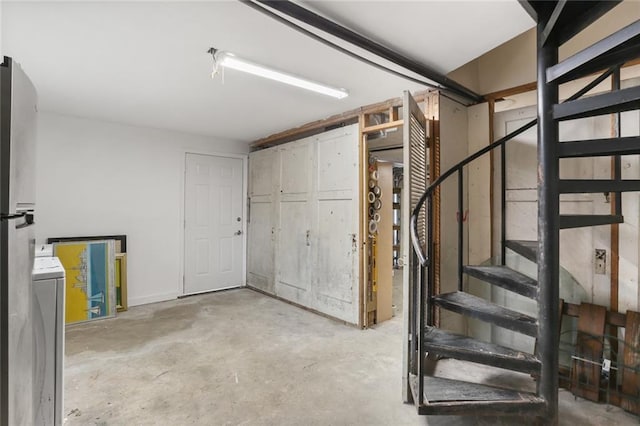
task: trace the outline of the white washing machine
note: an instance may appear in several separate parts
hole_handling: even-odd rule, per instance
[[[57,257],[37,257],[34,261],[33,277],[34,303],[33,315],[34,337],[34,425],[41,426],[61,426],[63,415],[63,369],[64,347],[65,272]]]

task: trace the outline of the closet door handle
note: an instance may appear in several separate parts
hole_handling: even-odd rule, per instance
[[[307,230],[306,233],[306,245],[309,246],[310,246],[310,230]]]

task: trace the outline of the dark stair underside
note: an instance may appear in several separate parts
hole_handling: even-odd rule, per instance
[[[539,374],[540,361],[531,354],[504,347],[496,344],[479,341],[470,337],[457,334],[433,327],[427,327],[425,334],[425,347],[427,352],[447,357],[506,369],[531,374]]]
[[[507,240],[505,243],[506,247],[533,262],[537,262],[538,241],[516,240]]]
[[[622,215],[560,215],[559,220],[559,229],[566,229],[591,226],[608,225],[618,223],[623,223],[624,219]]]
[[[565,2],[562,12],[551,29],[544,31],[548,33],[546,40],[556,40],[558,45],[562,45],[621,2],[621,0],[609,1],[578,1],[572,0]],[[551,16],[558,2],[552,1],[535,1],[519,0],[524,9],[530,14],[534,21],[543,20]]]
[[[454,292],[452,293],[442,294],[434,297],[433,302],[443,308],[464,315],[482,320],[510,330],[526,334],[530,336],[537,336],[537,323],[536,319],[525,314],[508,309],[467,293],[461,292]]]
[[[536,415],[541,413],[545,402],[540,398],[533,394],[473,383],[437,377],[424,377],[424,405],[417,407],[419,414],[462,415],[521,415],[525,414]],[[412,374],[409,381],[414,400],[418,402],[418,377]]]
[[[588,47],[559,63],[548,68],[546,73],[548,82],[556,81],[558,84],[586,76],[601,70],[605,69],[614,64],[621,64],[636,58],[640,49],[640,19],[605,38],[593,45]]]
[[[587,140],[564,142],[558,144],[558,157],[563,158],[622,155],[627,155],[640,154],[640,137],[634,135],[633,137],[613,138]]]
[[[617,192],[640,191],[640,180],[617,180],[595,179],[563,179],[559,181],[559,192],[567,194],[570,193],[592,193]]]
[[[536,280],[528,277],[506,266],[464,266],[463,271],[469,275],[484,281],[529,298],[537,298],[538,289]]]
[[[640,108],[640,86],[636,86],[625,89],[618,90],[559,104],[553,105],[553,115],[555,120],[565,120],[581,118],[631,110]]]

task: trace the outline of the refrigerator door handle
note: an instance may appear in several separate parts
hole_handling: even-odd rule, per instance
[[[34,224],[34,217],[33,213],[29,212],[20,212],[22,213],[11,214],[7,215],[7,214],[0,215],[0,220],[11,220],[15,219],[24,218],[25,222],[16,226],[16,229],[21,229],[29,226]]]
[[[16,226],[16,229],[21,229],[35,224],[34,219],[34,215],[31,213],[25,213],[24,216],[25,222]]]
[[[22,213],[10,214],[1,214],[0,216],[0,220],[8,220],[17,219],[25,216],[26,212],[20,212]]]

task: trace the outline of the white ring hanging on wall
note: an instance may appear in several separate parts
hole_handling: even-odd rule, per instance
[[[375,214],[374,212],[373,219],[376,223],[380,222],[381,218],[381,215],[380,214],[376,212]]]
[[[374,203],[373,201],[373,206],[375,210],[380,210],[381,206],[382,208],[382,203],[380,199],[375,199]]]
[[[372,220],[372,221],[369,222],[369,226],[368,229],[370,234],[376,234],[378,230],[378,226],[377,222],[376,222]]]
[[[381,190],[379,186],[374,186],[372,189],[372,191],[376,197],[380,197],[381,193]]]
[[[376,186],[376,182],[372,179],[370,179],[368,183],[369,184],[369,188],[374,188]]]
[[[375,210],[372,205],[371,207],[370,205],[369,210],[369,216],[372,217],[373,217],[375,213]]]
[[[376,199],[375,194],[373,192],[369,192],[368,195],[368,199],[369,203],[375,203],[373,202],[377,200]]]
[[[376,181],[378,180],[379,176],[378,172],[379,171],[375,170],[371,172],[371,179],[375,180]]]

